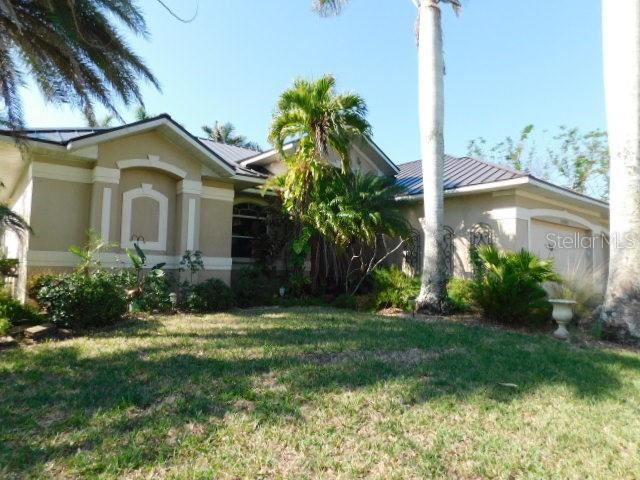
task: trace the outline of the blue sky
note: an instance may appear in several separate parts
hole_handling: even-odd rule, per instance
[[[367,100],[376,141],[398,164],[419,158],[416,51],[414,29],[416,11],[410,0],[354,0],[339,18],[321,19],[310,9],[311,0],[199,0],[198,18],[188,25],[177,22],[153,0],[140,1],[146,15],[152,39],[131,39],[134,46],[162,83],[162,93],[145,86],[145,100],[149,113],[167,112],[194,133],[200,134],[200,126],[217,120],[233,122],[241,133],[266,146],[266,135],[276,98],[297,76],[314,77],[330,72],[337,76],[339,89],[357,91]],[[526,124],[534,123],[538,130],[553,129],[561,124],[589,129],[605,127],[601,55],[600,0],[565,0],[550,3],[537,0],[467,0],[460,18],[446,8],[444,14],[445,52],[447,69],[445,142],[448,153],[464,155],[469,140],[482,135],[491,142],[516,133]],[[24,94],[26,118],[30,126],[77,126],[86,123],[79,113],[46,105],[32,86]],[[164,0],[180,14],[190,17],[198,0]]]

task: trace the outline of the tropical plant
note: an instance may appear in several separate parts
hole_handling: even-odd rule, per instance
[[[367,109],[366,104],[362,97],[354,93],[336,94],[335,89],[335,76],[325,75],[314,81],[297,78],[292,88],[288,89],[280,96],[273,119],[269,135],[269,139],[284,158],[284,145],[291,140],[305,140],[304,145],[299,146],[295,156],[300,156],[305,160],[328,160],[332,149],[337,154],[341,162],[343,172],[348,171],[350,162],[349,147],[353,140],[371,133],[371,127],[366,119]]]
[[[494,321],[507,324],[516,324],[541,322],[549,319],[550,307],[547,293],[543,287],[543,283],[559,281],[560,277],[554,272],[552,259],[542,260],[532,253],[524,249],[518,252],[502,251],[493,245],[486,245],[478,248],[478,255],[482,263],[483,267],[472,285],[473,300],[482,310],[485,316]]]
[[[134,117],[136,121],[142,121],[147,120],[153,117],[153,115],[148,113],[145,106],[141,104],[135,109],[134,113]]]
[[[259,152],[263,149],[256,143],[248,140],[245,136],[237,134],[235,126],[231,122],[219,123],[217,120],[212,127],[205,125],[201,127],[203,131],[207,136],[209,140],[219,143],[250,149]]]
[[[308,209],[303,217],[305,225],[309,225],[320,234],[325,245],[324,252],[325,264],[328,260],[326,243],[337,250],[334,254],[346,254],[346,267],[343,271],[343,282],[346,293],[356,294],[367,277],[390,256],[400,248],[409,230],[409,225],[399,209],[395,198],[403,191],[391,178],[381,177],[372,174],[350,173],[344,174],[335,170],[332,174],[319,182],[313,192]],[[333,270],[335,276],[342,271],[336,260],[332,269],[327,266],[325,270]],[[390,246],[386,239],[391,237],[401,239]]]
[[[454,277],[449,279],[447,286],[448,301],[455,311],[462,312],[466,312],[472,309],[473,305],[473,280],[458,277]]]
[[[603,0],[603,36],[604,70],[610,157],[610,236],[609,275],[602,319],[613,329],[640,338],[640,249],[638,245],[640,238],[640,165],[640,55],[640,0]]]
[[[3,203],[0,203],[0,232],[7,230],[11,231],[20,237],[27,232],[32,232],[32,230],[28,223],[25,219],[15,212],[7,205]]]
[[[200,271],[204,269],[204,264],[202,258],[202,252],[198,250],[194,251],[186,250],[183,255],[180,261],[179,266],[179,271],[189,271],[190,275],[190,283],[193,284],[194,282],[194,276]]]
[[[120,101],[125,105],[142,102],[140,79],[146,80],[159,89],[159,84],[149,69],[127,44],[124,36],[119,29],[121,25],[136,35],[147,36],[146,24],[139,8],[132,0],[35,0],[31,1],[3,0],[0,4],[0,98],[4,106],[6,119],[12,129],[20,129],[24,125],[19,87],[27,81],[27,75],[33,79],[48,102],[56,104],[70,104],[82,111],[89,122],[96,124],[95,108],[96,102],[120,119],[116,105]]]
[[[79,258],[79,262],[75,270],[86,275],[95,269],[99,269],[101,266],[100,254],[106,249],[116,246],[117,244],[102,240],[92,228],[87,231],[88,240],[83,247],[75,246],[71,246],[68,251]]]
[[[152,279],[164,276],[164,271],[161,270],[166,264],[166,262],[160,262],[147,268],[147,256],[137,243],[134,243],[134,251],[126,249],[127,256],[129,257],[136,274],[135,285],[131,288],[127,288],[126,293],[127,299],[134,299],[142,295],[145,289],[146,282]],[[149,269],[148,273],[145,274],[145,268]]]
[[[422,225],[424,232],[421,289],[417,302],[420,307],[438,311],[442,310],[446,295],[446,273],[444,269],[443,230],[443,191],[444,145],[443,127],[444,123],[444,67],[440,3],[451,5],[456,13],[461,9],[461,0],[412,0],[418,11],[418,29],[419,114],[422,162],[424,214]],[[339,13],[348,0],[316,0],[314,6],[321,14],[326,15]]]
[[[404,273],[396,266],[393,266],[376,269],[372,274],[373,283],[372,302],[374,310],[379,310],[385,308],[398,308],[404,310],[412,310],[414,302],[420,290],[420,284],[419,280]]]

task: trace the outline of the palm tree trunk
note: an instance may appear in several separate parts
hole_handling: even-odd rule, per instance
[[[436,0],[422,0],[420,4],[418,33],[419,37],[418,53],[419,81],[419,110],[424,200],[424,217],[421,221],[424,233],[423,250],[422,282],[421,289],[417,302],[419,308],[440,312],[444,296],[445,278],[443,263],[442,239],[443,233],[443,184],[444,150],[443,125],[444,121],[444,64],[442,46],[441,11]]]
[[[640,113],[640,0],[603,0],[603,40],[606,105],[611,162],[610,183],[610,248],[609,275],[603,315],[606,325],[640,338]]]

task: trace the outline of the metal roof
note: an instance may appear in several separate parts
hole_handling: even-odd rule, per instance
[[[238,163],[249,158],[260,154],[261,152],[254,150],[231,145],[229,145],[217,142],[204,138],[199,138],[197,139],[226,160],[234,163]]]
[[[494,164],[473,157],[456,157],[445,154],[444,169],[444,190],[451,190],[464,187],[529,176],[527,173],[515,170],[508,167]],[[423,184],[421,160],[417,160],[399,165],[400,173],[396,176],[397,183],[406,189],[405,195],[423,195]]]
[[[65,145],[74,140],[90,137],[100,134],[118,130],[137,124],[149,122],[161,118],[166,118],[174,123],[188,135],[201,144],[215,155],[220,158],[236,171],[237,174],[263,178],[267,176],[262,173],[238,164],[241,161],[260,153],[254,150],[218,143],[210,140],[196,137],[187,132],[182,126],[174,121],[169,115],[161,115],[130,124],[126,124],[111,128],[93,128],[89,127],[71,128],[40,128],[26,129],[19,132],[22,136],[32,140],[42,141],[55,144]],[[12,133],[7,130],[6,133]]]

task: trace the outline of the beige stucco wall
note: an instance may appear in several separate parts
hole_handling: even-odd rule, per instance
[[[544,198],[514,189],[505,191],[463,195],[446,197],[444,204],[444,224],[454,230],[454,276],[468,276],[472,270],[469,257],[470,229],[479,222],[491,226],[496,244],[501,248],[510,250],[529,249],[544,257],[549,256],[548,250],[545,246],[547,232],[570,234],[577,231],[582,236],[595,236],[593,247],[583,255],[576,251],[554,252],[558,257],[558,271],[565,274],[572,269],[572,264],[578,256],[584,257],[590,271],[601,271],[608,258],[607,246],[602,242],[601,234],[579,225],[568,226],[564,225],[582,219],[595,229],[607,229],[608,223],[602,208],[594,208],[586,203],[579,204]],[[405,203],[403,208],[413,228],[421,233],[419,219],[422,215],[423,206],[421,202]],[[555,218],[535,218],[536,211],[555,215]],[[397,255],[394,261],[402,263],[402,257]],[[546,225],[545,229],[531,227],[536,225]]]
[[[201,201],[200,244],[200,248],[204,256],[223,257],[231,257],[231,234],[232,222],[233,202],[229,201],[214,200],[203,198]]]
[[[86,240],[86,233],[90,226],[89,221],[91,198],[91,188],[90,184],[40,178],[34,178],[31,213],[31,225],[34,231],[30,240],[30,249],[44,251],[67,251],[71,245],[83,245]]]
[[[117,162],[122,160],[141,159],[147,159],[149,155],[157,156],[162,161],[174,165],[187,172],[186,178],[199,181],[201,177],[201,163],[194,160],[182,149],[165,139],[159,132],[148,132],[113,140],[100,144],[97,165],[107,168],[117,168]]]

